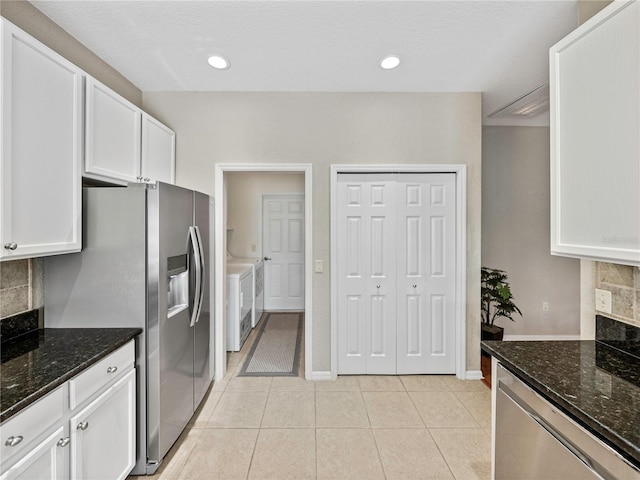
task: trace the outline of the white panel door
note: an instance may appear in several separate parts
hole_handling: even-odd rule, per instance
[[[304,310],[304,304],[304,195],[263,195],[263,244],[264,266],[264,310]]]
[[[395,204],[396,200],[395,183],[391,174],[347,174],[339,176],[337,197],[339,216],[337,228],[338,242],[339,295],[338,302],[338,349],[340,374],[394,374],[396,370],[396,291]]]
[[[397,232],[398,236],[397,287],[398,296],[397,307],[397,374],[455,373],[455,174],[399,174],[397,178]]]

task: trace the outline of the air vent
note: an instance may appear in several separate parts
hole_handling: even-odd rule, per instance
[[[509,104],[499,109],[488,115],[489,118],[516,119],[527,119],[535,117],[539,114],[549,110],[549,84],[547,82]]]

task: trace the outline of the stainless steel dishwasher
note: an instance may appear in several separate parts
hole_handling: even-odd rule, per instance
[[[640,471],[612,449],[565,415],[499,364],[497,374],[495,449],[495,480],[580,480],[584,479],[625,480],[640,480]]]

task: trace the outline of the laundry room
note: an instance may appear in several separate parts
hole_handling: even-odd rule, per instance
[[[296,172],[272,172],[245,171],[226,173],[226,242],[228,318],[227,333],[228,366],[241,365],[241,369],[251,369],[251,350],[255,350],[261,340],[260,350],[269,349],[266,340],[271,335],[274,339],[273,349],[282,351],[283,342],[290,344],[291,364],[282,368],[289,372],[294,362],[299,368],[299,359],[303,334],[304,294],[304,195],[305,191],[304,174]],[[273,361],[267,360],[267,369],[273,368]]]

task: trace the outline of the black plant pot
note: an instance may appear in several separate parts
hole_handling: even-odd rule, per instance
[[[481,340],[503,340],[504,332],[504,328],[494,325],[489,325],[481,322]]]

